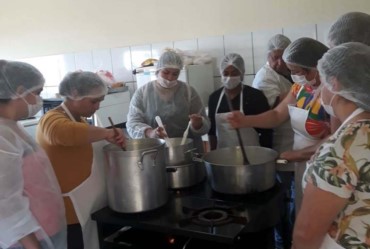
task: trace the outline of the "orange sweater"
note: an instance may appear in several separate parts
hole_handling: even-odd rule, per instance
[[[40,119],[36,133],[36,140],[46,152],[51,162],[63,193],[67,193],[79,185],[86,179],[88,178],[91,172],[93,157],[93,151],[91,143],[88,142],[88,125],[85,121],[79,122],[73,122],[62,110],[54,109],[49,111]],[[67,223],[70,224],[74,224],[79,223],[71,201],[69,197],[65,197],[64,201],[66,209]]]

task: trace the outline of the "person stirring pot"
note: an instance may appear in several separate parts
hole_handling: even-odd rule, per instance
[[[90,215],[91,209],[104,205],[105,197],[104,181],[103,176],[98,168],[92,167],[102,167],[102,165],[93,164],[93,147],[91,143],[104,140],[119,145],[120,147],[124,146],[125,138],[121,129],[108,129],[94,126],[88,124],[85,118],[93,115],[95,111],[99,109],[100,102],[103,101],[107,91],[107,87],[97,74],[90,72],[74,72],[66,75],[59,86],[59,94],[64,97],[63,103],[54,109],[47,112],[40,120],[37,128],[36,135],[37,141],[46,151],[51,161],[55,171],[64,196],[68,226],[68,248],[86,248],[93,249],[98,248],[97,240],[97,236],[94,230],[96,227],[90,220]]]
[[[294,134],[294,139],[293,150],[281,153],[280,157],[289,161],[296,162],[294,167],[295,177],[295,193],[296,213],[299,209],[302,194],[301,181],[305,166],[305,161],[309,159],[324,138],[326,138],[330,132],[330,118],[321,105],[319,95],[320,78],[316,66],[318,61],[328,49],[325,45],[311,38],[300,38],[289,45],[285,50],[283,54],[283,58],[287,66],[291,72],[293,81],[295,81],[290,92],[278,106],[269,111],[259,115],[250,116],[245,116],[238,112],[234,112],[227,118],[233,128],[250,127],[272,128],[278,126],[282,123],[290,118]]]
[[[204,152],[202,138],[202,136],[208,132],[209,128],[209,121],[206,115],[205,109],[200,97],[194,88],[186,83],[178,80],[178,78],[183,67],[183,61],[180,55],[173,51],[166,51],[160,57],[157,66],[156,74],[158,79],[150,82],[137,89],[131,100],[126,126],[129,135],[133,138],[163,138],[167,136],[171,138],[178,137],[182,137],[187,127],[190,119],[191,124],[189,133],[189,137],[193,139],[194,145],[198,152]],[[162,128],[158,126],[155,120],[155,116],[159,116],[165,126],[166,134]]]
[[[245,71],[244,60],[239,54],[231,53],[222,58],[220,68],[221,78],[223,85],[223,87],[217,90],[210,95],[208,104],[209,108],[209,112],[208,114],[211,121],[211,128],[208,134],[211,149],[239,146],[237,135],[235,131],[230,129],[230,127],[225,117],[231,112],[228,102],[228,97],[233,107],[233,110],[237,110],[246,115],[252,115],[262,113],[270,109],[266,98],[262,92],[249,86],[243,84],[243,80]],[[240,131],[244,146],[262,146],[271,148],[272,144],[272,130],[268,129],[248,128],[242,128]]]

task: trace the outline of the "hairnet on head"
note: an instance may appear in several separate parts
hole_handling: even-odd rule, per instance
[[[370,47],[362,43],[356,42],[350,42],[335,47],[329,50],[318,63],[318,68],[322,83],[328,87],[333,92],[355,103],[364,109],[370,111],[370,69]],[[333,91],[333,79],[336,79],[339,85],[337,91]]]
[[[241,77],[243,81],[245,70],[245,66],[243,58],[238,54],[234,53],[228,53],[222,60],[220,66],[220,72],[222,76],[224,71],[230,65],[237,69],[241,74]]]
[[[157,72],[162,69],[165,68],[172,68],[181,70],[183,67],[183,61],[181,56],[177,53],[173,51],[165,51],[160,57],[157,63],[156,70],[157,68]]]
[[[282,57],[285,62],[291,64],[301,67],[305,68],[312,69],[316,68],[318,60],[321,59],[324,54],[328,51],[328,47],[318,41],[311,38],[303,37],[305,38],[300,38],[291,43],[285,50]]]
[[[91,72],[73,72],[67,74],[62,81],[59,86],[59,93],[64,97],[75,100],[80,100],[87,97],[94,98],[100,97],[106,95],[108,91],[107,87],[100,77],[96,74]]]
[[[278,35],[274,35],[268,42],[267,48],[268,52],[270,52],[276,50],[285,50],[291,42],[289,38],[281,34],[276,34]]]
[[[328,35],[328,43],[330,47],[333,47],[343,43],[350,42],[360,42],[370,46],[370,15],[360,12],[349,12],[339,17],[337,21],[330,27]]]
[[[22,97],[31,92],[35,90],[39,89],[43,87],[45,81],[43,76],[40,71],[33,66],[27,63],[15,61],[10,61],[0,60],[0,99],[14,99]],[[23,87],[24,92],[20,95],[16,92],[19,87]]]

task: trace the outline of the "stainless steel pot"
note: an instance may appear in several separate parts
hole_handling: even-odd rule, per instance
[[[206,171],[203,162],[193,162],[193,163],[185,165],[173,166],[167,166],[167,180],[169,188],[176,189],[184,188],[189,187],[195,185],[199,183],[204,179],[206,175]]]
[[[166,165],[169,166],[175,166],[191,164],[193,161],[193,151],[196,150],[193,145],[193,141],[190,137],[186,139],[184,144],[182,145],[181,146],[182,137],[178,138],[168,138],[169,144],[172,146],[166,146],[165,151]]]
[[[126,213],[133,213],[146,211],[154,209],[164,205],[167,201],[168,197],[164,148],[165,144],[164,140],[147,138],[147,139],[128,140],[126,143],[126,151],[112,144],[104,146],[103,149],[106,158],[107,176],[108,201],[109,205],[114,211]]]
[[[203,158],[206,166],[208,176],[213,190],[221,193],[230,194],[245,194],[253,192],[260,192],[268,189],[274,186],[275,182],[275,161],[278,157],[278,153],[272,149],[255,146],[244,146],[250,164],[245,166],[240,146],[237,147],[223,148],[206,153]]]

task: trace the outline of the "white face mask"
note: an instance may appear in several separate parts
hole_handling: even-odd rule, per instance
[[[300,85],[308,84],[312,86],[316,84],[316,75],[311,81],[307,80],[307,78],[303,75],[294,75],[292,74],[291,76],[294,83],[296,83]]]
[[[333,100],[336,95],[337,94],[333,94],[330,101],[328,105],[324,103],[322,97],[320,97],[320,102],[325,111],[331,116],[336,117],[336,116],[333,109],[332,104]]]
[[[162,76],[158,75],[157,82],[164,88],[171,88],[175,87],[178,83],[178,81],[176,80],[170,81],[161,77]]]
[[[32,117],[38,113],[42,108],[43,106],[43,102],[42,98],[38,95],[34,95],[36,100],[36,103],[34,104],[30,104],[26,101],[24,97],[22,97],[22,98],[27,105],[28,109],[28,117]]]
[[[240,76],[226,77],[222,76],[221,80],[223,84],[224,87],[228,89],[233,89],[238,86],[241,82],[241,78]]]

